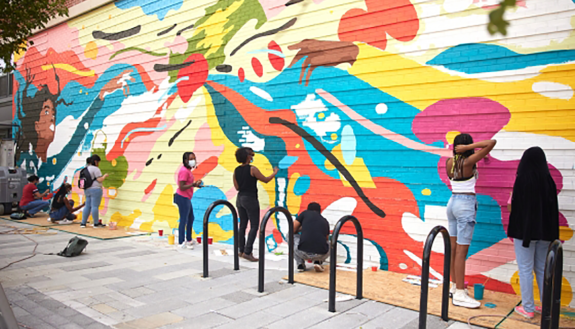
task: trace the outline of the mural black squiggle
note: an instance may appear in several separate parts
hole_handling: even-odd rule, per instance
[[[182,35],[180,34],[187,30],[192,29],[194,26],[194,24],[192,24],[179,30],[176,34],[178,36]]]
[[[157,157],[158,160],[160,160],[162,156],[162,154],[159,154]]]
[[[168,146],[171,146],[173,143],[182,132],[191,124],[192,120],[189,120],[187,124],[185,126],[175,133],[173,137],[171,137],[168,143]]]
[[[216,65],[216,69],[218,72],[227,73],[228,73],[232,71],[232,66],[227,64]]]
[[[177,23],[174,23],[176,24],[172,24],[174,25],[158,33],[157,32],[157,36],[160,36],[170,32],[172,30],[177,26]]]
[[[278,117],[272,117],[268,120],[272,124],[281,124],[288,128],[311,144],[319,152],[339,171],[355,190],[358,195],[371,210],[377,215],[383,218],[386,216],[385,212],[374,204],[365,194],[352,175],[334,155],[330,151],[326,149],[322,143],[312,136],[302,128],[293,123]]]
[[[92,32],[92,35],[94,39],[112,40],[118,40],[129,37],[135,35],[139,33],[141,29],[141,25],[139,25],[132,28],[122,31],[114,33],[108,33],[101,31],[97,30]]]
[[[170,71],[179,70],[188,66],[192,65],[195,61],[190,61],[192,62],[187,62],[180,64],[155,64],[154,66],[154,70],[158,72],[165,72]]]
[[[242,42],[242,43],[231,52],[230,56],[234,56],[235,53],[250,42],[258,38],[267,36],[275,34],[289,28],[294,25],[297,20],[295,17],[283,25],[275,29],[256,34]]]
[[[285,5],[286,7],[299,3],[305,1],[303,0],[292,0],[288,1]]]
[[[152,158],[150,158],[146,163],[145,165],[148,166],[151,164],[152,164],[152,163],[154,159]]]

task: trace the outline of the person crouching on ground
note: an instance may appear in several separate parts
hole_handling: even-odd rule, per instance
[[[70,224],[78,217],[73,213],[85,206],[84,203],[73,209],[74,204],[74,200],[68,200],[67,195],[72,191],[72,187],[69,183],[64,183],[53,197],[50,213],[50,219],[52,223],[66,224]]]
[[[328,222],[321,214],[321,206],[317,203],[313,202],[308,205],[307,209],[300,214],[293,223],[294,227],[294,255],[297,265],[298,271],[306,271],[305,260],[313,261],[316,272],[324,272],[323,262],[328,258],[330,249],[329,240],[330,227]]]
[[[34,215],[49,205],[49,202],[41,199],[49,193],[49,189],[40,194],[36,185],[39,181],[39,177],[34,175],[28,178],[29,183],[24,187],[21,200],[20,201],[20,207],[25,213],[26,217],[34,217]]]

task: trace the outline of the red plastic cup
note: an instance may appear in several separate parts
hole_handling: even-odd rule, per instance
[[[210,246],[213,242],[213,238],[212,237],[208,237],[208,244],[210,244]]]
[[[374,272],[378,270],[378,267],[377,266],[372,266],[371,268],[373,272],[374,270]]]
[[[158,230],[158,234],[159,236],[163,236],[163,230]]]
[[[202,240],[201,236],[197,236],[196,239],[199,244],[200,242],[201,244]]]

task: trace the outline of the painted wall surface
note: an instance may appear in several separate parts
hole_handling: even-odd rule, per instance
[[[572,239],[575,220],[575,31],[575,3],[571,0],[523,0],[506,15],[511,22],[507,38],[486,33],[487,16],[498,0],[193,0],[120,0],[33,36],[34,46],[17,57],[13,118],[23,129],[26,140],[18,162],[53,190],[67,180],[76,185],[78,173],[89,154],[100,154],[102,172],[108,173],[101,211],[104,220],[144,230],[170,229],[178,226],[178,211],[172,200],[183,151],[195,151],[199,164],[193,174],[208,186],[194,192],[194,234],[201,234],[203,213],[212,201],[225,198],[235,203],[236,193],[232,181],[235,148],[248,145],[256,151],[255,164],[267,175],[279,165],[278,178],[259,186],[262,216],[273,205],[285,206],[296,215],[311,201],[320,202],[331,225],[348,213],[360,218],[366,236],[366,259],[386,270],[418,275],[424,240],[432,226],[447,225],[446,206],[451,194],[444,167],[455,134],[469,132],[476,141],[494,138],[499,142],[489,158],[479,163],[477,223],[466,268],[470,283],[487,281],[487,288],[510,292],[518,291],[518,276],[512,242],[505,237],[509,214],[506,207],[522,151],[536,144],[544,149],[559,190],[561,239],[565,241],[564,304],[573,304],[571,287],[575,282],[575,246]],[[224,210],[212,215],[210,230],[216,241],[232,242],[231,214]],[[268,249],[285,246],[286,221],[279,216],[266,231]],[[354,229],[346,226],[341,254],[355,262]],[[437,240],[432,257],[432,274],[441,278],[443,244]],[[84,193],[74,186],[73,198],[80,202]]]

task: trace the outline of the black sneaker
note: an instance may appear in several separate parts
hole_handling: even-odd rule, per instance
[[[95,228],[99,228],[106,227],[106,225],[101,223],[96,223],[98,224],[94,224],[94,226]]]
[[[306,268],[305,264],[299,264],[297,268],[297,269],[299,272],[303,272],[307,269]]]
[[[81,224],[80,227],[82,228],[86,228],[86,224]]]

